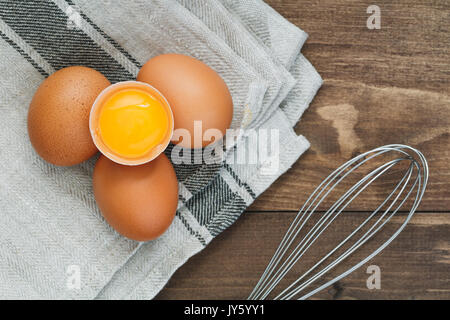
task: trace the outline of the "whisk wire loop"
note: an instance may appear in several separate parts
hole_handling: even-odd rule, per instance
[[[298,299],[305,299],[338,281],[357,269],[380,252],[393,241],[404,228],[411,218],[420,203],[426,188],[429,172],[428,163],[421,152],[409,146],[397,144],[393,144],[380,147],[361,154],[348,161],[332,172],[328,177],[324,179],[308,198],[294,219],[280,243],[269,263],[248,299],[266,299],[286,275],[300,260],[322,234],[364,190],[380,177],[398,164],[405,161],[410,163],[403,176],[390,193],[372,213],[343,240],[279,294],[274,299],[292,299],[343,261],[377,234],[403,206],[415,189],[417,194],[405,220],[392,236],[364,259],[341,274],[315,289],[303,295]],[[400,157],[387,162],[367,174],[344,193],[320,218],[299,242],[294,246],[294,242],[299,239],[299,235],[319,206],[341,182],[357,169],[368,162],[387,153],[399,153]],[[384,211],[360,238],[334,260],[304,282],[299,283],[352,239],[365,227],[370,225],[373,219],[387,203],[390,203]],[[407,187],[414,173],[413,183],[409,189]],[[400,203],[394,208],[396,204],[401,198]],[[408,190],[402,200],[401,197]]]

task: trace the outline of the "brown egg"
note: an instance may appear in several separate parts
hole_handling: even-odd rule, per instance
[[[188,56],[177,54],[164,54],[150,59],[141,69],[136,80],[148,83],[157,89],[166,97],[173,111],[174,121],[175,139],[178,128],[189,130],[191,141],[179,139],[171,140],[181,146],[189,148],[200,148],[212,143],[214,139],[204,139],[203,135],[207,129],[219,129],[217,140],[223,136],[231,124],[233,113],[233,105],[231,95],[225,82],[215,71],[201,61]],[[202,122],[201,137],[194,137],[194,124],[196,120]]]
[[[74,165],[82,162],[93,156],[97,151],[90,134],[89,127],[89,114],[93,103],[100,92],[111,83],[99,72],[90,68],[79,66],[74,66],[61,69],[50,76],[39,86],[30,104],[28,115],[28,131],[31,142],[37,153],[45,160],[55,165],[66,166]]]
[[[149,163],[137,166],[120,165],[103,156],[99,158],[94,169],[93,180],[94,195],[98,205],[107,222],[117,231],[124,236],[137,241],[145,241],[157,238],[169,227],[175,216],[178,200],[178,184],[175,172],[169,160],[165,155],[161,154]]]

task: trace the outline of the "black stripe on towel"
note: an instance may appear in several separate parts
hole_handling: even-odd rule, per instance
[[[218,176],[213,179],[213,181],[204,188],[201,192],[194,195],[186,202],[186,206],[193,215],[202,226],[206,226],[222,206],[222,204],[228,201],[233,196],[233,192],[224,180],[219,176]]]
[[[68,17],[53,3],[45,1],[27,1],[19,0],[12,2],[0,2],[0,16],[18,35],[38,52],[56,70],[73,65],[84,65],[95,69],[103,73],[111,82],[115,82],[132,79],[135,77],[123,67],[81,30],[68,27]]]
[[[253,199],[256,199],[256,195],[247,183],[243,182],[237,175],[231,167],[226,163],[224,163],[224,167],[230,174],[233,178],[238,184],[240,186],[245,188],[247,192],[251,195]]]
[[[0,31],[0,36],[12,47],[26,59],[39,73],[45,77],[49,77],[49,74],[43,69],[18,45],[12,40],[6,36],[3,32]]]
[[[233,192],[220,175],[217,175],[213,180],[202,192],[195,195],[187,201],[186,205],[187,207],[201,225],[206,227],[213,237],[216,236],[228,227],[233,224],[236,219],[240,216],[247,206],[245,202],[237,192]]]
[[[113,39],[108,35],[93,22],[86,14],[81,11],[82,12],[79,12],[80,16],[87,22],[98,32],[111,44],[119,51],[131,61],[134,65],[140,69],[142,66],[136,59],[123,48]],[[67,3],[72,6],[77,6],[70,0],[66,0]]]
[[[223,231],[234,223],[245,210],[247,206],[245,202],[238,193],[235,193],[232,198],[228,201],[222,204],[221,208],[208,223],[207,228],[213,237],[215,237]]]
[[[194,231],[187,221],[183,216],[183,215],[178,212],[180,211],[177,211],[176,214],[185,227],[189,232],[192,235],[196,237],[203,246],[206,246],[207,243],[205,239],[201,236],[199,232]]]

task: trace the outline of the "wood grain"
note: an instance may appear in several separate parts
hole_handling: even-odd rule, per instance
[[[297,133],[301,133],[311,141],[311,148],[297,163],[254,203],[250,210],[297,210],[314,189],[331,171],[354,155],[382,145],[393,143],[408,144],[421,150],[428,159],[431,173],[427,193],[420,208],[425,211],[448,211],[450,207],[450,28],[450,1],[376,1],[381,10],[381,30],[370,30],[366,28],[366,8],[370,3],[363,1],[329,1],[321,0],[306,3],[301,1],[268,1],[272,6],[288,19],[310,34],[302,52],[314,65],[324,79],[324,84],[296,128]],[[375,190],[366,196],[364,203],[357,203],[349,210],[370,210],[384,196]]]
[[[338,299],[437,299],[450,297],[449,273],[450,267],[450,239],[448,233],[450,222],[450,214],[418,213],[396,240],[374,259],[332,287],[313,298]],[[295,214],[274,212],[254,212],[245,214],[230,228],[213,240],[207,248],[192,258],[176,272],[165,288],[156,298],[161,299],[245,299],[251,291],[269,261]],[[343,219],[338,222],[336,230],[323,237],[321,242],[314,248],[312,254],[304,256],[302,267],[318,260],[318,252],[322,252],[323,247],[335,244],[361,218],[359,213],[346,213]],[[379,265],[381,272],[381,289],[367,289],[366,282],[369,276],[366,272],[368,265]],[[375,244],[381,244],[378,238],[376,242],[354,253],[356,258],[342,266],[350,267],[350,262],[355,262],[368,254]],[[390,225],[392,232],[404,219],[400,217]],[[342,269],[331,272],[330,276],[337,276]],[[291,283],[296,275],[291,273],[288,278]]]
[[[310,139],[311,147],[291,169],[262,194],[238,221],[179,269],[157,299],[242,299],[246,298],[262,272],[296,212],[316,186],[333,170],[356,154],[390,143],[408,144],[421,150],[430,162],[430,177],[428,188],[418,213],[395,241],[368,264],[315,297],[330,299],[450,299],[450,164],[450,3],[446,0],[402,0],[398,1],[330,0],[299,1],[294,0],[267,0],[269,4],[282,15],[308,33],[309,38],[302,50],[324,79],[323,86],[294,130]],[[349,207],[344,220],[340,221],[336,230],[321,239],[323,247],[311,248],[311,257],[305,257],[306,264],[317,258],[320,250],[332,244],[359,220],[364,212],[372,210],[384,199],[387,190],[398,177],[398,172],[393,172],[372,187]],[[367,275],[366,268],[370,263],[380,266],[382,281],[380,290],[369,290],[366,286]],[[381,10],[381,30],[369,30],[366,26],[367,6],[377,4]],[[337,192],[341,192],[350,185],[345,182]],[[326,209],[332,201],[327,201],[320,209]]]

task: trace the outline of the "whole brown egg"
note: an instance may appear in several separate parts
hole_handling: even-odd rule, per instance
[[[47,161],[55,165],[66,166],[74,165],[82,162],[93,156],[97,151],[90,134],[89,127],[89,114],[93,103],[101,91],[111,84],[100,72],[90,68],[79,66],[73,66],[61,69],[54,73],[44,80],[37,90],[30,104],[28,115],[28,131],[31,144],[39,155]]]
[[[178,182],[173,167],[166,155],[162,154],[150,162],[136,166],[121,165],[102,156],[98,160],[95,167],[93,177],[93,186],[96,202],[106,221],[118,232],[128,238],[139,241],[145,241],[154,239],[161,235],[170,225],[175,217],[178,201]]]
[[[172,142],[186,148],[201,148],[221,138],[230,126],[233,115],[233,104],[231,95],[225,82],[213,69],[197,59],[182,54],[163,54],[153,58],[144,64],[137,76],[137,80],[150,84],[162,93],[168,101],[172,110],[174,118],[174,138]],[[178,139],[176,136],[180,129],[186,129],[192,139]],[[215,129],[214,140],[204,136],[208,129]],[[201,123],[201,130],[194,130],[194,122]]]

